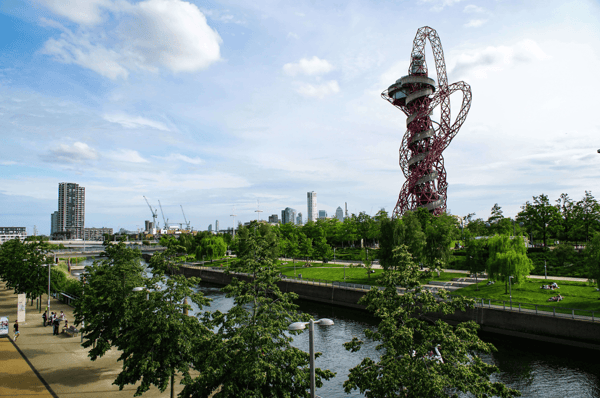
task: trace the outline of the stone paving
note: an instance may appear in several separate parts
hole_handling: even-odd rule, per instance
[[[10,338],[0,338],[0,397],[10,396],[25,397],[87,397],[101,398],[105,397],[118,398],[133,397],[136,386],[125,386],[121,392],[117,386],[112,384],[121,370],[121,363],[117,361],[119,354],[116,350],[112,350],[103,357],[93,361],[89,359],[87,350],[81,347],[81,337],[69,337],[64,334],[53,336],[51,327],[43,327],[41,314],[34,304],[26,307],[26,322],[20,325],[20,338],[13,344],[13,325],[17,315],[17,297],[12,290],[5,289],[5,283],[0,281],[0,316],[8,316],[10,324]],[[73,319],[73,309],[55,299],[51,299],[51,311],[64,311],[70,324]],[[170,385],[163,394],[155,386],[141,396],[149,398],[170,397]],[[175,389],[176,395],[182,389],[176,376]],[[47,302],[47,296],[43,296],[43,301]]]

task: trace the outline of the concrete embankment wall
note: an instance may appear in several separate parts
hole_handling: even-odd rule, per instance
[[[580,347],[591,349],[600,350],[600,321],[595,323],[559,317],[507,311],[492,308],[478,307],[464,312],[459,311],[451,315],[431,314],[427,316],[433,319],[441,319],[451,324],[473,320],[480,325],[482,331],[502,334],[506,335]],[[277,284],[283,292],[295,292],[301,299],[358,309],[366,309],[361,305],[357,304],[360,298],[365,295],[367,291],[356,289],[351,289],[335,286],[303,283],[296,281],[283,280]],[[218,271],[188,267],[183,267],[179,270],[182,275],[200,277],[203,281],[223,285],[228,284],[233,277]],[[235,276],[244,280],[246,276]]]

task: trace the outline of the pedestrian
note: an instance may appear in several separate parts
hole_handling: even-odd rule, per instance
[[[15,343],[18,338],[20,333],[19,334],[19,329],[18,320],[16,320],[14,324],[14,339]]]
[[[60,315],[60,319],[64,321],[65,319],[65,315],[63,311],[61,309]]]
[[[43,326],[46,327],[47,319],[47,315],[45,311],[42,315],[43,321]]]
[[[58,317],[55,317],[53,323],[53,327],[54,327],[53,331],[53,335],[59,335],[59,329],[60,321]]]

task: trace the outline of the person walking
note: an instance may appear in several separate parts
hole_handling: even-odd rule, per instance
[[[16,341],[18,338],[20,334],[19,329],[18,321],[16,320],[14,324],[14,337],[13,341],[17,342]]]
[[[64,321],[65,319],[65,315],[63,311],[61,309],[60,315],[60,319]]]
[[[55,317],[53,323],[53,327],[54,327],[53,331],[53,335],[59,335],[59,329],[60,321],[58,317]]]
[[[43,326],[46,327],[47,319],[47,315],[45,311],[42,315],[43,321]]]

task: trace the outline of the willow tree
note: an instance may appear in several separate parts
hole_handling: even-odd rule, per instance
[[[523,237],[517,237],[512,238],[507,235],[496,235],[488,240],[489,253],[489,257],[487,261],[487,269],[490,280],[501,281],[505,282],[505,293],[508,293],[508,286],[509,276],[513,278],[515,285],[524,281],[534,267],[532,262],[526,255],[527,250]]]

